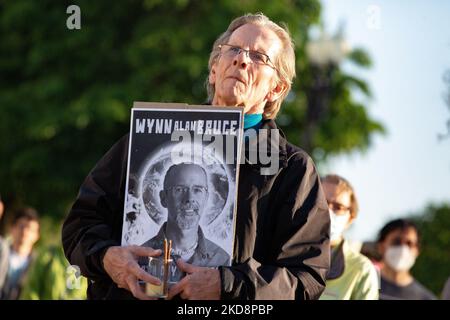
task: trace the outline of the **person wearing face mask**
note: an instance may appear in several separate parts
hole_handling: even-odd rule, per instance
[[[420,236],[417,226],[411,221],[404,219],[396,219],[386,224],[381,230],[378,237],[378,249],[383,258],[383,262],[381,270],[380,297],[381,300],[432,300],[437,298],[421,284],[410,274],[410,270],[413,266],[419,254],[419,244]]]
[[[374,266],[369,259],[358,252],[351,249],[348,242],[344,239],[343,235],[344,231],[348,228],[357,216],[358,208],[357,200],[353,189],[349,182],[343,178],[335,174],[331,174],[321,178],[323,188],[329,208],[331,224],[330,230],[331,258],[331,263],[330,270],[327,276],[326,284],[326,288],[320,299],[323,300],[377,300],[379,296],[378,274]]]

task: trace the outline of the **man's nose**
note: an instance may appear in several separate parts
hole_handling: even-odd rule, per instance
[[[193,194],[190,188],[187,188],[185,192],[183,194],[183,200],[184,202],[188,202],[192,201],[193,197]]]
[[[251,62],[247,51],[242,50],[234,57],[233,64],[234,66],[238,66],[241,68],[245,69],[249,66]]]

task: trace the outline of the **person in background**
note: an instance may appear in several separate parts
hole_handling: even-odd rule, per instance
[[[378,250],[378,249],[376,240],[371,241],[365,241],[363,242],[360,250],[361,254],[362,254],[370,259],[379,273],[382,267],[382,258]]]
[[[450,300],[450,277],[449,277],[446,282],[442,291],[441,298],[443,300]]]
[[[26,277],[20,297],[21,300],[82,300],[86,299],[87,279],[81,276],[79,269],[75,266],[71,266],[65,257],[61,246],[47,246],[38,253],[36,258],[30,266],[29,271]]]
[[[404,219],[397,219],[387,223],[380,231],[377,242],[379,252],[383,258],[383,262],[381,272],[380,295],[380,300],[430,300],[437,298],[413,277],[410,272],[419,254],[420,235],[417,226],[411,221]]]
[[[8,244],[5,240],[0,233],[0,289],[1,287],[2,289],[5,278],[6,272],[7,274],[8,262],[8,257],[7,255],[9,251]],[[0,222],[3,215],[4,209],[4,205],[1,198],[1,194],[0,197]]]
[[[0,263],[7,263],[7,266],[1,270],[0,279],[0,299],[5,300],[13,300],[18,299],[23,283],[26,274],[33,258],[33,248],[39,237],[39,220],[37,211],[29,206],[18,210],[13,218],[10,230],[10,242],[5,242],[2,247],[2,259],[6,259]]]
[[[4,205],[2,201],[1,194],[0,195],[0,221],[3,215],[4,209]]]
[[[2,196],[0,193],[0,245],[3,238],[4,232],[4,220],[3,222],[2,218],[4,214],[5,209],[5,205],[2,198]],[[1,259],[1,254],[0,257]]]
[[[344,231],[350,226],[357,216],[358,210],[358,205],[355,193],[349,182],[342,177],[334,174],[331,174],[321,178],[322,184],[329,208],[331,224],[330,237],[331,251],[331,263],[330,270],[327,276],[325,292],[320,297],[321,300],[377,300],[379,296],[378,274],[374,266],[369,259],[357,251],[351,248],[348,242],[343,236]]]

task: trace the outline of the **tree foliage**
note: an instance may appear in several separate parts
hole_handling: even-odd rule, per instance
[[[281,120],[290,139],[298,143],[304,126],[304,114],[308,105],[305,94],[313,76],[304,51],[309,27],[320,22],[320,3],[316,0],[289,0],[273,1],[239,0],[198,1],[192,0],[134,0],[119,2],[101,0],[93,1],[30,1],[26,0],[0,1],[0,133],[2,140],[0,147],[0,190],[10,201],[23,202],[35,206],[43,213],[62,218],[73,200],[83,179],[96,162],[114,142],[128,130],[130,109],[134,101],[149,101],[203,103],[206,97],[204,86],[207,74],[207,62],[212,45],[217,36],[224,31],[232,19],[247,12],[263,12],[277,22],[284,21],[289,28],[296,44],[298,77]],[[312,137],[311,152],[320,147],[327,154],[363,149],[368,146],[373,133],[381,131],[381,125],[369,118],[365,106],[354,101],[352,94],[353,87],[366,93],[370,92],[366,83],[337,71],[332,80],[332,96],[329,109],[320,119],[318,132]],[[76,3],[81,9],[81,30],[69,30],[66,26],[66,7]],[[364,67],[370,59],[359,51],[350,57]]]
[[[421,244],[419,257],[415,265],[412,270],[413,275],[417,278],[419,282],[423,283],[437,295],[441,293],[446,280],[450,275],[450,204],[439,204],[441,205],[431,204],[422,213],[412,216],[412,220],[416,222],[421,234]]]
[[[385,134],[385,129],[380,122],[371,118],[368,112],[367,104],[372,96],[369,85],[364,81],[342,71],[338,66],[330,64],[325,68],[319,68],[308,63],[308,58],[303,53],[304,44],[298,49],[300,53],[297,60],[298,78],[291,93],[291,99],[287,101],[280,120],[290,140],[299,145],[311,154],[317,162],[326,161],[329,156],[356,151],[364,152],[370,147],[374,134]],[[356,48],[349,53],[347,60],[363,68],[369,68],[372,63],[368,54],[362,48]],[[362,97],[364,101],[355,98],[356,94]]]

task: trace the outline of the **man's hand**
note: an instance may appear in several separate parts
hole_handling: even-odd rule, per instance
[[[221,286],[219,270],[215,269],[194,266],[185,262],[178,258],[177,263],[179,269],[187,274],[182,280],[169,289],[169,294],[168,298],[170,299],[179,294],[180,294],[181,298],[189,300],[219,300],[220,298]]]
[[[131,292],[137,299],[148,300],[152,299],[144,293],[138,283],[138,279],[142,280],[155,285],[159,285],[161,284],[160,280],[152,276],[146,272],[138,265],[137,260],[138,256],[149,257],[159,256],[161,254],[161,250],[156,250],[147,247],[133,246],[128,246],[124,247],[118,246],[114,246],[107,249],[103,259],[104,269],[115,283],[121,288],[125,289]]]

